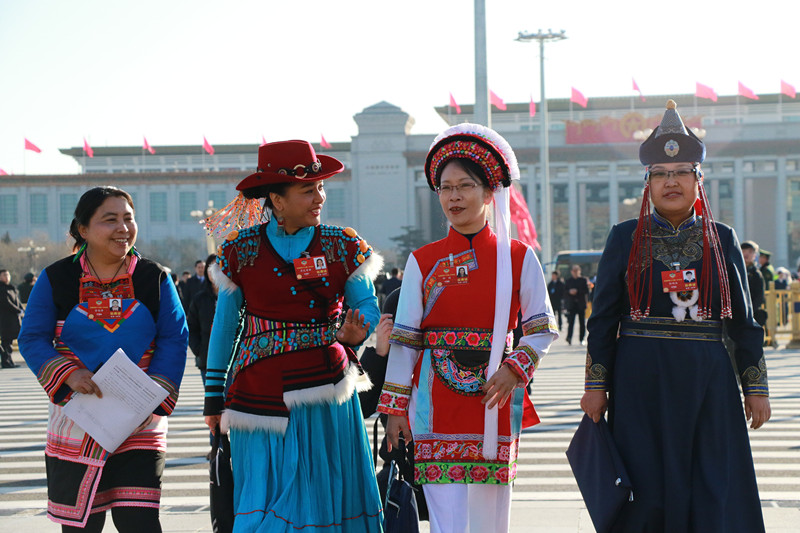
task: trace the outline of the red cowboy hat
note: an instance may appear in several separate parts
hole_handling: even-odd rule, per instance
[[[344,170],[344,164],[332,157],[325,155],[317,155],[312,145],[306,141],[298,140],[272,142],[261,146],[258,153],[258,167],[256,172],[246,177],[237,185],[236,189],[241,190],[264,185],[283,183],[296,183],[311,182],[325,179],[339,173]]]

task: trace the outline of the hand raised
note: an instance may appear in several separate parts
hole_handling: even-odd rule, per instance
[[[358,310],[349,309],[346,314],[344,322],[337,332],[336,337],[339,342],[343,344],[352,346],[360,344],[366,339],[369,329],[370,323],[364,323],[365,315],[361,314]]]

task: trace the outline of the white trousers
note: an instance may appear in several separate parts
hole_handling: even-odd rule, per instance
[[[505,533],[509,532],[512,487],[508,485],[454,484],[422,484],[430,516],[430,533]]]

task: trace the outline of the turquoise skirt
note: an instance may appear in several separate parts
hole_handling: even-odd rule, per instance
[[[313,531],[337,533],[369,533],[382,531],[382,511],[369,444],[357,394],[353,394],[352,398],[341,405],[322,404],[299,406],[292,409],[285,435],[231,428],[230,435],[234,481],[235,533],[263,533]]]

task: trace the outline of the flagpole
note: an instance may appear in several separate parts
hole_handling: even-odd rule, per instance
[[[737,93],[736,98],[736,112],[737,124],[741,123],[740,106],[740,97]]]
[[[475,65],[475,106],[473,119],[475,123],[491,127],[491,106],[489,102],[487,55],[486,16],[485,0],[474,0]]]

